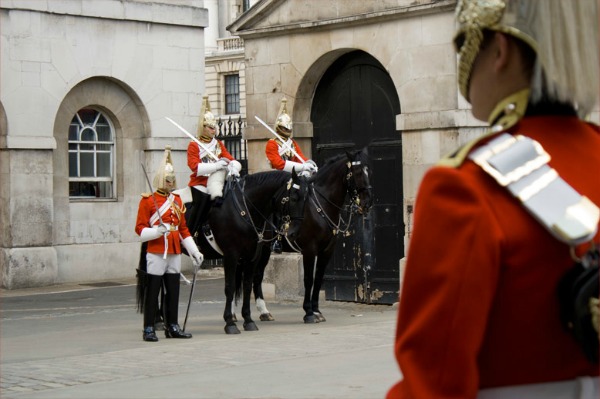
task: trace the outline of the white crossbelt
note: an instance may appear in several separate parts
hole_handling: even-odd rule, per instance
[[[538,142],[527,137],[519,135],[514,136],[504,133],[472,152],[469,157],[502,186],[506,187],[513,196],[520,200],[526,209],[559,240],[571,246],[578,245],[592,240],[597,231],[600,218],[600,209],[586,197],[579,194],[567,183],[548,164],[550,157]]]
[[[548,383],[520,385],[484,389],[479,391],[477,399],[576,399],[597,399],[600,397],[599,388],[599,378],[586,376],[575,379]]]

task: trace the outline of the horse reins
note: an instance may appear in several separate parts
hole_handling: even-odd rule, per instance
[[[328,199],[325,195],[315,188],[312,182],[310,186],[315,195],[311,196],[311,201],[315,206],[316,210],[328,223],[329,227],[333,229],[334,235],[341,234],[348,235],[348,231],[351,225],[352,217],[358,212],[357,207],[358,207],[357,202],[360,191],[361,192],[369,189],[371,187],[351,188],[350,185],[350,181],[352,181],[356,187],[356,183],[354,179],[351,180],[353,174],[351,167],[356,165],[360,166],[362,161],[347,162],[348,172],[345,178],[348,183],[346,193],[348,194],[352,192],[349,205],[343,205],[340,207]],[[317,194],[334,207],[340,211],[337,225],[324,210],[316,194]],[[350,208],[348,221],[346,223],[341,214],[348,207]],[[345,224],[343,228],[341,226]]]
[[[258,237],[258,243],[274,241],[279,236],[284,234],[287,228],[281,231],[266,217],[260,212],[257,208],[247,197],[245,193],[245,180],[243,185],[237,180],[235,185],[238,189],[241,195],[243,203],[243,208],[240,203],[238,197],[234,195],[234,203],[240,215],[245,222],[251,225]],[[285,191],[288,194],[282,196],[280,201],[283,209],[289,209],[290,195],[290,191],[293,185],[291,180],[287,183]],[[257,212],[264,221],[261,232],[260,233],[251,215],[248,204]],[[275,236],[270,239],[265,239],[264,236],[268,223],[273,230]],[[294,219],[289,214],[281,216],[285,225],[289,226],[289,222]],[[278,198],[283,188],[278,190],[275,198]]]

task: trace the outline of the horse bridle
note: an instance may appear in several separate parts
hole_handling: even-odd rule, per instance
[[[356,178],[350,178],[354,176],[352,169],[354,167],[359,167],[361,172],[367,174],[366,166],[362,166],[362,161],[358,160],[347,162],[348,169],[348,173],[346,177],[348,181],[348,191],[352,193],[351,196],[351,212],[356,213],[363,213],[362,207],[360,203],[360,194],[365,191],[371,191],[372,187],[370,184],[364,187],[358,187],[356,183]]]
[[[358,213],[362,213],[361,210],[359,195],[364,191],[371,190],[371,186],[369,185],[365,187],[357,187],[352,168],[358,166],[362,172],[366,172],[359,159],[358,161],[351,161],[347,162],[347,166],[348,170],[345,178],[348,182],[347,187],[347,194],[350,194],[349,211],[348,221],[343,221],[342,212],[349,206],[344,205],[340,207],[336,205],[314,187],[314,183],[311,183],[310,187],[314,193],[311,197],[311,200],[315,206],[317,212],[326,220],[334,235],[340,234],[349,235],[348,231],[351,225],[352,217]],[[320,196],[331,205],[339,210],[340,212],[337,223],[332,220],[328,214],[324,211],[323,207],[316,194]]]
[[[292,220],[302,219],[303,215],[291,215],[289,211],[291,189],[298,190],[301,188],[290,179],[284,188],[279,189],[274,197],[281,204],[282,214],[282,219],[284,228],[280,231],[267,217],[263,215],[251,201],[249,201],[245,193],[245,181],[241,185],[238,179],[235,185],[241,194],[243,205],[240,203],[238,197],[234,195],[234,204],[241,217],[246,223],[250,224],[257,235],[259,243],[266,242],[270,242],[276,239],[281,235],[285,236]],[[259,214],[263,221],[261,232],[252,218],[248,204]],[[264,234],[267,228],[267,223],[273,229],[274,235],[272,239],[265,239]],[[288,209],[288,213],[284,212]]]

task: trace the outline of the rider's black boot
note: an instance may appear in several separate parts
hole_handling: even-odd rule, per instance
[[[168,338],[192,338],[191,334],[182,331],[178,324],[178,311],[179,301],[180,279],[180,274],[166,273],[164,277],[166,292],[165,302],[166,314],[166,323],[165,336]]]
[[[162,283],[163,277],[149,274],[146,275],[147,281],[144,303],[144,320],[143,341],[155,342],[158,341],[155,332],[154,326],[156,314],[158,306],[158,296]]]

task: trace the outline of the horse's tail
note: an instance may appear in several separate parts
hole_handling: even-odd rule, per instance
[[[147,247],[147,242],[143,242],[141,245],[139,262],[137,270],[137,279],[136,296],[137,310],[140,314],[144,312],[144,302],[146,287],[147,263],[146,259]]]

